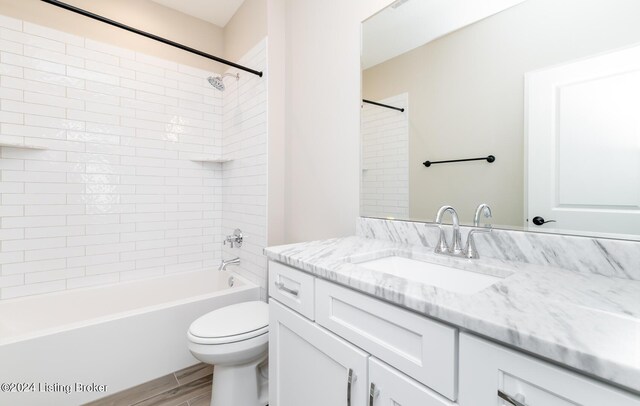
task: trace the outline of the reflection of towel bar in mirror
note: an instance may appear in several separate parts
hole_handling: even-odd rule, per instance
[[[489,155],[485,157],[476,158],[462,159],[453,160],[435,161],[427,161],[423,162],[423,166],[429,167],[433,164],[448,163],[460,162],[473,161],[485,160],[489,163],[493,163],[496,159],[494,155]]]
[[[396,110],[402,112],[406,109],[402,108],[396,107],[380,103],[365,99],[362,99],[363,102],[366,103],[374,105],[391,109]]]

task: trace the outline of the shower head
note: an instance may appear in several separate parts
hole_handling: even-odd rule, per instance
[[[208,82],[215,88],[220,91],[224,91],[225,90],[225,86],[223,80],[224,77],[231,76],[236,78],[236,80],[239,80],[239,73],[237,74],[233,74],[228,73],[218,76],[211,76],[207,78]]]

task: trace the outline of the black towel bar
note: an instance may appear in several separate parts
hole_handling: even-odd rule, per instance
[[[459,162],[474,161],[485,160],[489,163],[493,163],[496,159],[494,155],[489,155],[485,157],[476,158],[462,159],[453,160],[435,161],[427,161],[423,162],[423,166],[429,167],[434,164],[449,163]]]

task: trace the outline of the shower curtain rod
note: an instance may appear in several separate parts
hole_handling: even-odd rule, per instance
[[[57,0],[40,0],[44,2],[93,19],[116,27],[148,38],[183,50],[206,58],[256,75],[260,77],[263,77],[263,72],[252,69],[246,67],[224,59],[198,50],[190,47],[129,26],[91,12]]]
[[[388,105],[372,101],[366,99],[362,99],[363,102],[366,103],[383,107],[396,110],[402,112],[406,111],[405,110],[404,108],[401,108]]]

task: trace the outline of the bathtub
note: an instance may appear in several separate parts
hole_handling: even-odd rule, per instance
[[[259,287],[229,272],[199,271],[101,287],[74,290],[37,296],[0,301],[0,385],[0,405],[76,405],[106,396],[197,363],[188,351],[186,333],[191,322],[209,311],[231,304],[260,298]]]

